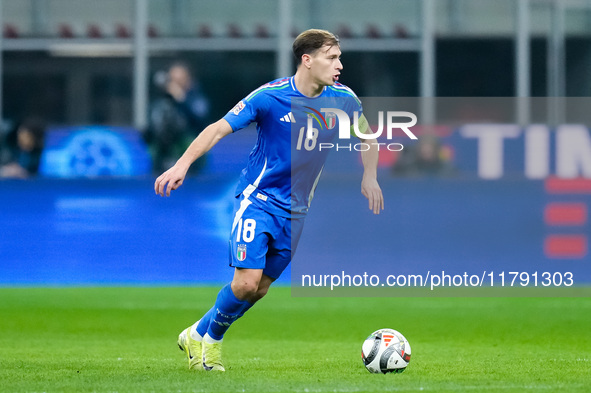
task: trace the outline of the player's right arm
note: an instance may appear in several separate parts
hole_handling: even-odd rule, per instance
[[[192,163],[211,149],[223,138],[233,132],[229,122],[224,119],[220,120],[206,127],[195,139],[175,164],[174,166],[169,169],[156,179],[154,187],[156,194],[163,196],[170,196],[170,192],[176,189],[182,185],[188,170]]]
[[[175,165],[156,179],[155,186],[155,193],[161,196],[170,196],[170,192],[176,189],[182,185],[190,165],[197,159],[206,153],[220,140],[234,131],[239,130],[247,126],[253,121],[257,121],[259,113],[268,105],[268,100],[265,102],[265,94],[255,94],[268,85],[265,85],[249,94],[244,100],[242,100],[221,119],[205,128],[191,144]]]

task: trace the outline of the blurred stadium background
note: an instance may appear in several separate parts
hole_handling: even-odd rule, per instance
[[[10,164],[13,130],[29,118],[41,119],[45,126],[45,142],[38,173],[25,179],[0,179],[0,285],[126,283],[141,284],[225,282],[232,274],[225,266],[233,188],[256,136],[252,128],[227,138],[209,154],[201,169],[169,200],[153,195],[154,170],[144,134],[149,127],[151,105],[161,95],[155,76],[179,59],[190,66],[210,104],[208,120],[218,119],[250,91],[276,77],[294,73],[290,45],[296,33],[311,27],[328,29],[341,36],[344,68],[342,81],[363,97],[571,97],[549,101],[537,113],[531,100],[518,100],[512,118],[499,120],[479,107],[465,106],[460,114],[465,123],[451,126],[435,117],[435,131],[424,137],[425,145],[407,145],[415,157],[387,152],[381,156],[380,173],[389,212],[372,223],[382,245],[375,257],[396,250],[392,265],[484,266],[518,270],[575,269],[579,282],[591,283],[589,260],[589,209],[591,202],[591,137],[586,119],[568,112],[575,105],[585,115],[591,93],[591,0],[217,0],[0,0],[0,120],[0,164]],[[353,177],[337,162],[331,165],[320,188],[296,260],[330,259],[341,243],[331,243],[331,221],[340,208],[350,212],[338,226],[368,220],[359,191],[360,163],[352,159]],[[484,137],[470,123],[504,122],[498,137]]]

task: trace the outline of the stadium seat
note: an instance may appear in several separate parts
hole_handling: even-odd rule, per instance
[[[18,29],[15,25],[11,24],[7,24],[4,26],[3,33],[3,37],[6,38],[18,38],[20,35]]]
[[[262,24],[258,24],[255,28],[255,37],[260,38],[266,38],[270,37],[270,34],[268,29],[267,26],[266,26]]]
[[[340,38],[351,38],[353,37],[353,33],[350,27],[346,25],[341,25],[337,28],[336,33]]]
[[[58,27],[58,33],[59,37],[64,38],[73,38],[74,36],[74,32],[72,26],[71,26],[67,24],[60,24]]]
[[[210,38],[214,35],[210,26],[206,24],[204,24],[199,26],[197,32],[197,36],[203,38]]]
[[[88,25],[86,33],[89,38],[102,38],[103,36],[103,34],[100,27],[98,25],[94,24],[89,24],[91,25]]]
[[[130,38],[132,35],[131,31],[128,26],[125,25],[121,23],[115,25],[115,33],[116,37],[121,38]]]
[[[227,36],[233,38],[241,38],[244,36],[242,30],[238,25],[234,23],[230,23],[227,27]]]
[[[149,38],[154,38],[159,36],[159,32],[157,27],[152,24],[149,24],[147,28],[148,29],[147,33]]]
[[[397,24],[394,26],[393,33],[394,37],[399,38],[408,38],[409,36],[408,30],[407,30],[406,26],[405,26],[401,24]]]
[[[371,24],[367,26],[366,31],[365,33],[366,37],[375,39],[384,37],[380,29],[377,25]]]
[[[121,23],[115,25],[115,36],[118,38],[129,38],[133,37],[134,33],[133,29],[131,27]],[[149,38],[154,38],[159,36],[158,29],[154,25],[150,24],[147,27],[147,34]]]

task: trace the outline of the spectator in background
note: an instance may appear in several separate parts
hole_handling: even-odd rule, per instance
[[[5,178],[27,178],[36,175],[38,171],[44,143],[45,126],[42,122],[36,119],[29,119],[24,121],[11,133],[7,136],[6,141],[8,149],[8,162],[0,167],[0,177]]]
[[[198,81],[193,78],[188,64],[176,62],[170,66],[167,72],[161,71],[156,73],[154,77],[154,83],[161,91],[161,96],[151,105],[149,126],[146,135],[146,140],[150,148],[154,163],[154,171],[159,173],[171,167],[203,128],[209,123],[209,101],[200,89]],[[197,162],[193,170],[193,175],[204,166],[205,162],[204,158]]]
[[[394,175],[405,176],[443,176],[453,174],[452,158],[452,154],[449,148],[442,146],[438,138],[432,135],[426,135],[419,138],[418,142],[412,145],[405,146],[394,165],[392,171]]]

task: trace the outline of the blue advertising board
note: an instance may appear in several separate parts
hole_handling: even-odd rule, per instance
[[[441,143],[452,149],[456,170],[449,176],[396,176],[387,163],[378,172],[387,207],[379,217],[372,215],[360,190],[362,166],[357,152],[338,151],[331,154],[314,199],[293,265],[293,269],[312,267],[331,273],[346,269],[353,273],[371,267],[377,273],[409,273],[432,270],[467,271],[573,271],[578,283],[591,283],[591,259],[589,255],[589,212],[591,208],[591,180],[587,173],[586,141],[591,140],[587,129],[568,128],[578,141],[575,146],[560,139],[560,131],[532,137],[527,129],[513,127],[513,136],[503,138],[502,144],[492,144],[494,151],[486,153],[480,145],[481,138],[461,128],[440,135]],[[148,157],[136,132],[88,129],[54,131],[45,157],[43,177],[26,181],[0,180],[0,285],[142,284],[221,283],[231,280],[232,272],[228,265],[228,243],[235,186],[255,136],[248,132],[227,137],[210,153],[207,172],[190,179],[168,199],[154,195],[152,176],[117,177],[149,173]],[[118,164],[101,166],[101,171],[90,158],[87,165],[78,165],[89,154],[96,154],[87,141],[98,141],[108,146]],[[547,154],[527,153],[529,143],[547,148]],[[481,177],[481,165],[488,165],[485,175],[498,174],[499,162],[502,166],[501,176]],[[558,171],[577,170],[573,178],[557,177]],[[286,283],[291,279],[289,270],[279,281]],[[481,159],[482,153],[493,158],[492,164]]]
[[[42,176],[67,178],[76,177],[123,176],[138,176],[150,174],[151,168],[151,162],[149,154],[141,135],[137,130],[131,128],[96,126],[52,128],[48,130],[39,171]]]

